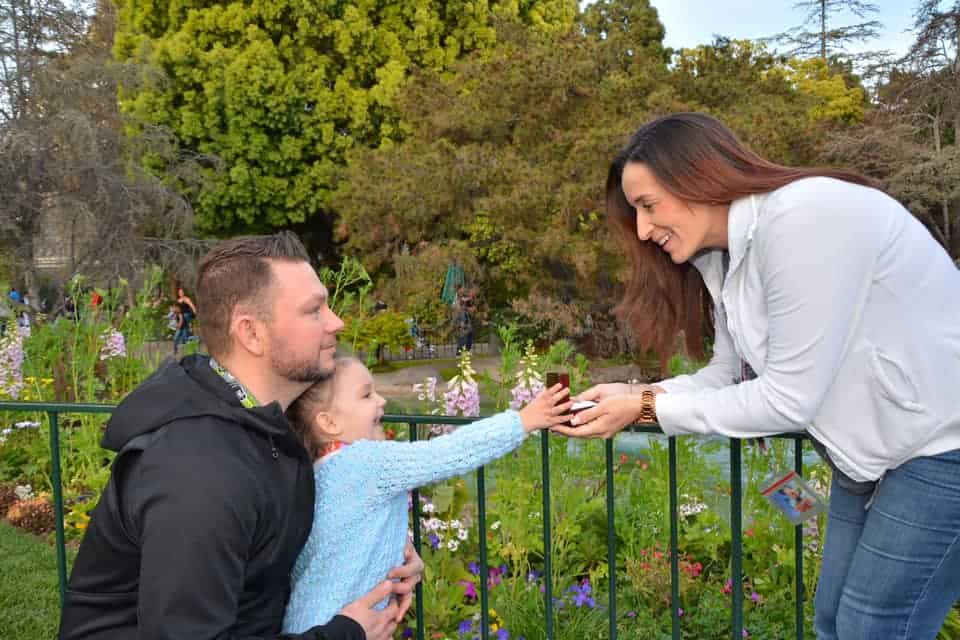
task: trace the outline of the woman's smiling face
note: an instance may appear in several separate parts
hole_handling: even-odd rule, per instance
[[[670,255],[673,262],[679,264],[687,261],[699,251],[706,248],[727,246],[726,227],[727,206],[713,206],[690,203],[675,196],[664,188],[645,164],[628,161],[623,170],[621,184],[626,200],[636,211],[636,227],[638,240],[653,242]]]

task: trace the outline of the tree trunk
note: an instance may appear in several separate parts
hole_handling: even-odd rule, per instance
[[[821,58],[826,63],[827,59],[827,0],[820,0],[820,15],[821,37]]]

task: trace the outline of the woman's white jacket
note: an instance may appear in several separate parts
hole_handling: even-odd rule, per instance
[[[896,201],[879,191],[825,177],[800,180],[770,193],[734,200],[729,211],[729,269],[725,276],[722,250],[708,250],[693,259],[714,301],[716,336],[712,361],[695,374],[675,377],[660,383],[668,392],[657,397],[657,416],[666,434],[717,434],[732,437],[750,437],[806,430],[824,444],[837,467],[856,481],[871,481],[910,459],[960,448],[960,271],[924,226]],[[740,384],[732,384],[743,358],[757,372],[757,378]]]

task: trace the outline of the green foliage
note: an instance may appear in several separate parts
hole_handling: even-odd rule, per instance
[[[413,346],[413,340],[405,321],[406,315],[398,312],[383,312],[361,318],[352,318],[346,329],[347,333],[352,336],[354,346],[365,353],[369,363],[374,359],[379,347],[386,347],[395,353],[401,351],[404,347]]]
[[[863,88],[856,86],[848,87],[843,75],[834,72],[825,61],[820,58],[803,60],[795,59],[790,63],[794,72],[788,76],[802,94],[819,98],[810,107],[807,112],[809,120],[814,123],[822,121],[835,121],[847,123],[858,123],[863,121],[865,101]]]
[[[371,273],[392,278],[389,287],[413,288],[409,274],[419,269],[432,271],[423,296],[437,297],[445,268],[453,259],[460,262],[491,308],[503,308],[512,300],[531,298],[560,302],[576,297],[612,299],[595,283],[610,282],[609,265],[619,260],[601,217],[603,168],[629,127],[601,127],[626,110],[621,89],[628,80],[635,91],[654,86],[666,70],[663,62],[639,55],[627,71],[606,74],[597,57],[607,43],[576,30],[547,37],[504,26],[497,49],[463,59],[449,74],[418,73],[399,100],[405,120],[413,124],[411,136],[400,145],[352,154],[332,204],[343,216],[339,231],[346,253],[363,256]],[[556,317],[580,317],[582,310],[573,309]],[[417,300],[418,314],[429,310]]]
[[[328,288],[329,306],[345,323],[343,334],[349,341],[350,350],[365,353],[370,364],[374,362],[379,347],[384,346],[396,352],[407,346],[412,346],[413,342],[406,322],[406,315],[399,312],[375,312],[370,297],[373,282],[360,261],[346,257],[338,270],[323,268],[319,274],[320,279]]]
[[[489,50],[497,42],[494,19],[508,20],[545,33],[570,26],[577,4],[569,0],[530,0],[482,3],[429,1],[325,3],[286,0],[248,2],[161,0],[150,2],[120,1],[115,53],[119,60],[146,63],[155,70],[122,91],[122,109],[138,122],[171,129],[183,151],[220,159],[219,169],[208,168],[204,188],[192,194],[199,229],[209,233],[264,230],[302,222],[325,212],[334,174],[352,148],[390,146],[403,138],[408,128],[396,108],[396,97],[414,67],[443,72],[466,53]]]
[[[679,99],[687,102],[689,110],[709,112],[723,121],[740,135],[741,139],[756,151],[772,159],[790,164],[803,164],[811,160],[818,137],[808,111],[822,103],[820,95],[807,95],[794,79],[797,72],[787,65],[788,60],[769,52],[764,45],[750,41],[717,38],[713,43],[679,51],[673,58],[674,71],[670,79]]]

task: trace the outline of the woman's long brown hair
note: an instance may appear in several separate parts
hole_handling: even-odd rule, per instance
[[[635,208],[628,203],[622,189],[622,174],[627,163],[639,163],[646,166],[665,190],[688,203],[715,205],[728,204],[739,198],[772,191],[803,178],[828,177],[870,187],[877,185],[857,173],[838,169],[789,167],[770,162],[750,150],[720,121],[701,113],[679,113],[660,118],[641,127],[611,164],[606,185],[606,207],[608,220],[617,232],[629,256],[632,267],[624,296],[615,311],[619,318],[631,327],[642,347],[654,349],[659,355],[663,369],[679,336],[683,332],[688,353],[695,358],[703,358],[705,338],[712,334],[712,302],[698,270],[690,263],[674,264],[668,255],[652,242],[640,241],[637,236]]]

